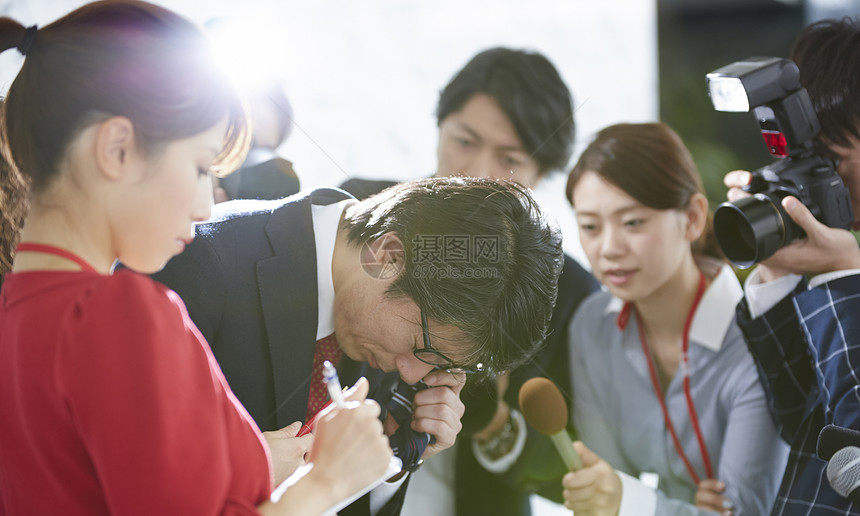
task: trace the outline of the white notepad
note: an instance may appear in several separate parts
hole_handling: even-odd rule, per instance
[[[330,509],[325,512],[323,516],[332,516],[365,494],[402,470],[402,462],[398,457],[393,456],[385,473],[375,480],[367,487],[363,489],[351,496],[339,502]],[[308,463],[300,467],[274,490],[270,496],[270,500],[275,503],[279,500],[287,489],[293,485],[313,468],[313,463]]]

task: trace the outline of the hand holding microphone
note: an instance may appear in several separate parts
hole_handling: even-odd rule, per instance
[[[573,445],[582,461],[583,466],[580,470],[567,473],[562,480],[564,505],[576,514],[587,514],[595,516],[615,516],[619,513],[622,496],[622,483],[620,477],[608,463],[588,448],[580,441],[576,441]]]
[[[528,423],[542,434],[551,438],[560,455],[570,471],[563,479],[565,506],[576,512],[585,512],[597,516],[615,516],[618,512],[621,500],[621,480],[610,465],[580,442],[573,443],[565,430],[568,419],[568,409],[563,397],[555,384],[546,378],[538,377],[526,381],[519,392],[519,403],[524,417]]]

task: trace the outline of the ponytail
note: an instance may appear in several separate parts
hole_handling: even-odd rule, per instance
[[[28,195],[29,191],[29,181],[13,166],[4,157],[0,161],[0,282],[2,282],[2,276],[11,270],[15,247],[18,243],[24,219],[29,207]]]
[[[28,29],[16,21],[6,17],[0,17],[0,53],[15,48],[17,49],[21,44],[25,42]],[[32,28],[30,36],[30,43],[32,43],[32,39],[35,28]],[[26,53],[26,45],[22,53]]]
[[[0,285],[5,274],[11,270],[14,251],[19,239],[25,216],[29,207],[29,181],[13,163],[9,151],[6,138],[5,101],[0,107],[0,157]],[[25,53],[32,41],[35,34],[35,28],[27,29],[19,23],[3,16],[0,20],[0,53],[14,48]]]

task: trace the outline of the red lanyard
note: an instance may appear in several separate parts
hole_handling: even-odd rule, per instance
[[[17,245],[16,252],[27,251],[56,255],[67,259],[79,265],[84,271],[93,272],[97,272],[93,267],[81,258],[67,250],[50,245],[27,242],[22,242]]]
[[[683,385],[690,419],[697,438],[705,469],[708,478],[714,478],[704,439],[702,435],[690,389],[690,372],[688,351],[689,347],[689,332],[697,307],[703,296],[706,284],[704,274],[700,272],[700,279],[697,293],[686,320],[683,336],[681,369],[683,373]],[[699,484],[700,480],[693,468],[682,447],[668,412],[663,393],[658,380],[653,358],[645,336],[643,326],[638,314],[634,309],[637,319],[637,325],[640,339],[644,353],[648,361],[649,371],[653,386],[664,415],[665,423],[669,431],[676,449],[695,484]]]

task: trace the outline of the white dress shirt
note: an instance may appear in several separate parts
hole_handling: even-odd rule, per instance
[[[349,199],[328,205],[312,205],[312,217],[317,260],[318,317],[317,332],[317,341],[334,333],[334,299],[335,295],[333,283],[332,270],[333,255],[338,228],[344,209],[356,200]],[[398,481],[390,483],[384,482],[370,492],[370,508],[371,514],[376,514],[394,495],[405,480],[407,475],[403,475]]]

